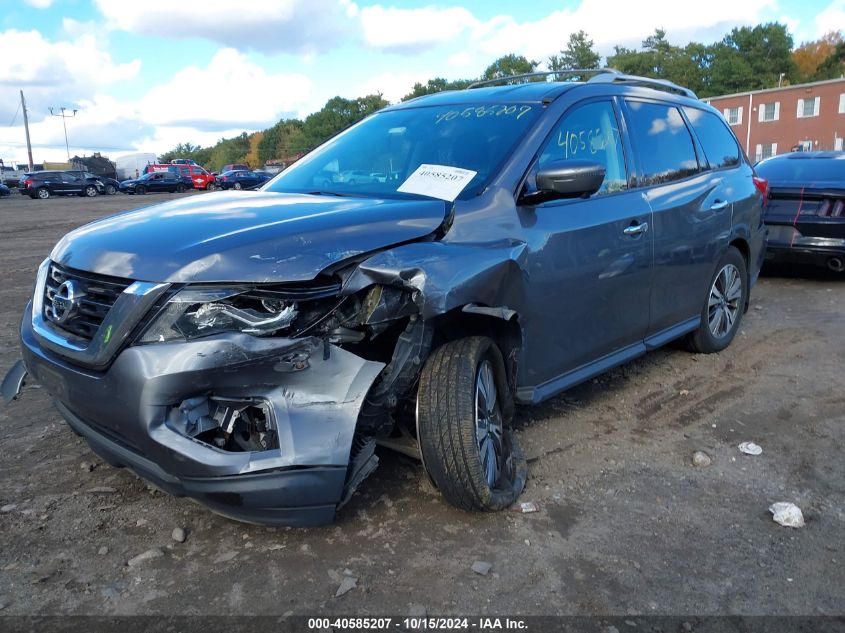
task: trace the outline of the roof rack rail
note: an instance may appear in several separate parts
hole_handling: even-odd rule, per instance
[[[604,74],[622,75],[621,71],[611,68],[594,68],[592,69],[571,69],[551,71],[542,71],[513,75],[487,80],[478,81],[471,84],[466,88],[470,89],[518,80],[539,77],[547,77],[555,75],[576,75],[593,74],[597,76]]]
[[[699,99],[693,91],[666,80],[626,74],[616,69],[607,67],[596,69],[572,69],[552,71],[544,71],[512,75],[493,79],[474,82],[466,88],[471,89],[532,78],[562,75],[576,75],[593,74],[586,83],[627,83],[661,89],[677,93],[693,99]]]
[[[587,83],[628,83],[661,89],[677,93],[692,99],[698,99],[697,95],[691,90],[678,85],[667,80],[651,78],[641,76],[618,73],[610,75],[597,75],[590,78]]]

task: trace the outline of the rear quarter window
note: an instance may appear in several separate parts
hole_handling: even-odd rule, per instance
[[[640,186],[648,186],[681,180],[698,172],[699,166],[691,135],[681,114],[677,107],[665,104],[629,100],[627,103],[630,134],[641,165]]]
[[[684,111],[703,149],[710,167],[717,169],[733,167],[738,165],[740,161],[739,147],[734,135],[719,116],[711,112],[691,107],[684,107]]]

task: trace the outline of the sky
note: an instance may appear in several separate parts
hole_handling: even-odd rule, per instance
[[[511,52],[542,61],[565,46],[571,32],[585,29],[603,55],[611,53],[615,44],[636,47],[657,28],[664,28],[670,41],[681,46],[690,41],[715,42],[733,27],[772,21],[787,23],[796,43],[811,40],[832,29],[845,28],[845,0],[711,0],[693,3],[674,0],[490,0],[465,2],[418,0],[245,0],[0,0],[0,156],[6,164],[27,162],[19,92],[25,93],[35,162],[67,160],[62,119],[57,114],[65,107],[67,132],[71,155],[98,151],[112,158],[135,151],[162,153],[182,142],[211,146],[220,138],[263,129],[284,117],[302,117],[321,108],[334,95],[352,98],[380,91],[388,101],[397,101],[417,83],[437,76],[453,79],[479,76],[494,59]]]

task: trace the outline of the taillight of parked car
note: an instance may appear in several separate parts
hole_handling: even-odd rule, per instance
[[[755,176],[754,175],[753,180],[755,186],[762,195],[763,197],[764,203],[768,202],[768,192],[769,184],[767,179]]]
[[[32,179],[25,179],[24,182],[25,187],[28,187],[32,185],[33,181]]]

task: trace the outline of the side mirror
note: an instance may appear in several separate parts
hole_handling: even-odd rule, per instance
[[[583,197],[587,197],[598,191],[605,178],[606,172],[605,166],[595,161],[579,160],[558,160],[550,163],[536,174],[537,191],[526,193],[521,198],[521,202],[529,204],[535,204],[551,200]]]

